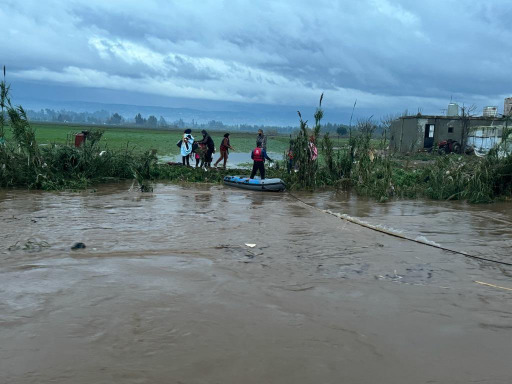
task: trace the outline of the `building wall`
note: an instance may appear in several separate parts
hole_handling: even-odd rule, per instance
[[[390,148],[396,151],[405,152],[409,152],[414,150],[419,146],[424,134],[425,125],[427,121],[426,119],[420,119],[403,118],[396,120],[391,124]]]
[[[435,142],[436,144],[442,141],[450,139],[455,140],[460,142],[462,138],[462,121],[459,119],[436,119],[436,129]]]
[[[505,98],[504,105],[504,114],[505,116],[509,116],[512,115],[512,97],[508,98]]]
[[[419,151],[424,149],[425,135],[426,124],[434,125],[434,146],[441,141],[451,139],[462,143],[463,137],[462,119],[458,118],[436,117],[428,117],[418,116],[416,117],[410,117],[400,118],[392,122],[390,129],[391,136],[390,139],[390,149],[394,151],[407,152]],[[485,119],[480,118],[476,119],[471,119],[469,125],[469,131],[478,127],[503,127],[506,123],[501,119]],[[467,137],[463,139],[467,140]]]

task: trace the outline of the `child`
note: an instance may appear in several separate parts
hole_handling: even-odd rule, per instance
[[[199,147],[197,148],[195,153],[196,167],[203,167],[205,163],[206,147],[206,145],[202,143],[199,143]]]

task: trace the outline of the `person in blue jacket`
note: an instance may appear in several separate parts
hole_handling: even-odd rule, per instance
[[[257,147],[252,151],[251,156],[252,160],[254,161],[250,179],[253,179],[259,169],[261,180],[265,179],[265,170],[264,163],[265,159],[266,159],[272,162],[272,159],[269,158],[266,152],[262,147],[262,143],[257,141]]]

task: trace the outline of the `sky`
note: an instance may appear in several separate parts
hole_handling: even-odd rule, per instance
[[[512,96],[512,2],[508,0],[432,0],[270,1],[260,0],[206,1],[32,0],[0,0],[0,65],[6,65],[14,96],[17,88],[22,98],[111,102],[147,105],[172,105],[178,101],[186,107],[188,99],[195,106],[208,105],[283,106],[284,110],[317,105],[320,94],[324,93],[324,106],[329,109],[349,111],[357,99],[357,109],[378,115],[420,111],[425,114],[441,114],[451,100],[459,104],[495,105],[502,111],[504,98]]]

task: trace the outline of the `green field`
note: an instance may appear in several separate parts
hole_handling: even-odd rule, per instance
[[[183,132],[175,130],[147,129],[131,128],[127,127],[70,125],[34,123],[32,125],[36,131],[36,139],[39,144],[72,144],[73,134],[83,130],[102,129],[106,130],[105,131],[100,143],[114,149],[126,148],[127,145],[137,152],[143,152],[147,150],[156,149],[158,155],[172,155],[180,153],[176,143],[181,139]],[[231,144],[236,150],[236,152],[251,152],[255,146],[257,133],[245,133],[235,132],[230,135]],[[288,136],[274,136],[267,139],[268,152],[273,152],[282,153],[287,150],[289,141]],[[210,134],[214,140],[217,151],[225,132],[212,132]],[[192,134],[196,140],[203,139],[200,131],[193,130]]]

